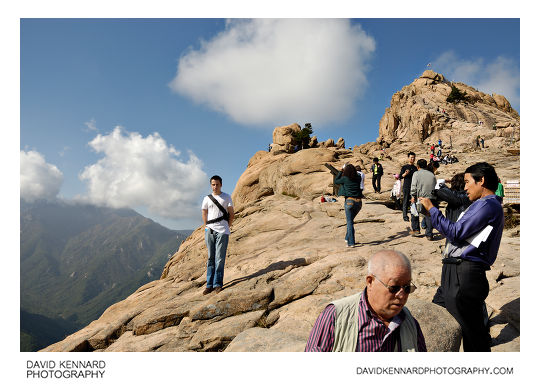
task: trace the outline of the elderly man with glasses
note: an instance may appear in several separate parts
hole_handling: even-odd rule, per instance
[[[411,265],[407,257],[401,252],[390,250],[383,250],[373,254],[368,263],[368,274],[366,278],[366,288],[361,292],[348,297],[337,300],[328,305],[318,318],[309,336],[305,351],[348,351],[367,352],[384,351],[388,352],[397,351],[426,351],[426,347],[424,337],[418,323],[405,306],[409,295],[417,288],[411,283]]]

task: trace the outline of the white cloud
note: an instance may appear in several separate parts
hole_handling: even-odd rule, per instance
[[[519,64],[511,59],[500,56],[491,62],[487,62],[483,57],[469,60],[460,58],[454,51],[447,51],[441,55],[434,61],[432,66],[433,70],[443,74],[447,78],[453,81],[465,83],[474,87],[481,91],[489,94],[496,93],[505,96],[514,108],[519,108],[520,100],[520,79]]]
[[[35,151],[20,151],[20,197],[29,202],[42,199],[49,200],[55,200],[60,190],[63,180],[63,173],[54,165],[47,163],[42,155]]]
[[[88,121],[84,123],[87,128],[85,131],[89,132],[94,131],[99,131],[96,125],[96,120],[93,118]]]
[[[238,123],[259,125],[268,124],[288,124],[294,122],[316,122],[320,124],[344,119],[352,113],[356,100],[367,85],[368,64],[375,49],[375,40],[366,34],[359,25],[352,25],[347,19],[256,19],[227,21],[225,30],[209,41],[202,41],[200,50],[191,50],[180,58],[177,75],[170,85],[173,90],[209,107],[226,114]]]
[[[207,175],[201,170],[202,162],[191,152],[186,163],[178,159],[180,153],[171,146],[157,133],[143,137],[138,133],[125,132],[121,127],[117,127],[107,135],[97,135],[89,144],[96,152],[105,155],[96,163],[86,167],[78,177],[87,184],[87,195],[84,199],[96,205],[104,205],[116,208],[125,207],[144,207],[151,213],[170,218],[188,218],[200,213],[199,200],[200,194],[208,188]]]

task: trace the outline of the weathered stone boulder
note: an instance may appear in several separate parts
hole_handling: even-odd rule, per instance
[[[330,138],[325,141],[320,143],[320,147],[326,148],[331,147],[335,147],[335,145],[334,140]]]
[[[430,352],[459,351],[461,342],[461,329],[458,323],[446,309],[433,303],[410,297],[406,305],[417,320],[422,330],[426,343],[427,350]]]
[[[271,152],[274,153],[293,153],[294,149],[295,142],[293,134],[300,131],[301,127],[296,123],[285,126],[279,126],[274,128],[273,135],[273,140]]]
[[[296,197],[305,197],[310,199],[315,196],[319,196],[326,191],[328,183],[332,181],[331,176],[323,164],[335,162],[337,155],[334,149],[316,148],[302,150],[290,155],[281,155],[273,156],[263,151],[258,152],[249,162],[249,166],[239,179],[232,196],[234,204],[242,204],[273,194],[283,194]]]
[[[504,96],[500,95],[494,93],[492,96],[498,108],[506,112],[511,112],[512,108],[509,102]]]

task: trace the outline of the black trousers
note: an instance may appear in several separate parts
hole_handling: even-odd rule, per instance
[[[443,264],[441,279],[441,285],[438,289],[434,297],[432,302],[446,308],[450,314],[454,317],[461,326],[463,339],[463,347],[466,352],[490,352],[491,338],[489,332],[489,328],[484,321],[484,302],[489,292],[489,285],[485,274],[486,268],[484,264],[465,260],[461,260],[461,263],[453,264]]]
[[[403,207],[402,205],[403,217],[404,219],[408,217],[408,210],[411,204],[410,200],[411,198],[410,189],[411,191],[411,186],[410,184],[408,185],[404,185],[403,190]]]
[[[373,187],[375,192],[380,192],[381,190],[381,180],[382,174],[374,174],[372,180],[372,185]]]

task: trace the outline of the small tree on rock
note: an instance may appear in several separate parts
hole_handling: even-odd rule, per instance
[[[311,134],[313,133],[311,125],[311,123],[305,123],[305,126],[301,130],[294,133],[293,135],[295,140],[297,144],[301,146],[302,149],[307,148],[309,147],[309,143]]]
[[[451,91],[449,95],[446,100],[447,102],[452,103],[456,103],[460,101],[467,101],[467,96],[466,92],[461,92],[456,86],[452,85],[451,87]]]

